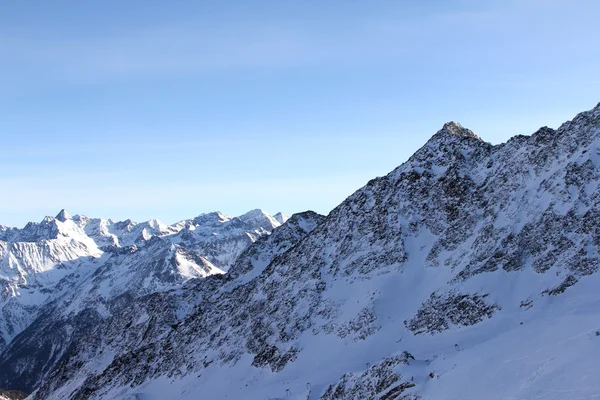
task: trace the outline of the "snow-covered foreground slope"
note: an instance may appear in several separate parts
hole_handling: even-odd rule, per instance
[[[396,318],[383,324],[382,330],[389,330],[387,334],[378,334],[359,343],[353,341],[343,342],[334,338],[304,337],[297,341],[304,353],[277,374],[267,369],[248,368],[251,358],[244,358],[235,366],[228,365],[203,368],[201,372],[177,377],[162,376],[147,381],[132,389],[124,385],[102,392],[101,398],[124,399],[133,394],[147,400],[170,398],[191,400],[200,399],[382,399],[413,398],[458,400],[503,399],[538,399],[542,400],[595,399],[600,397],[600,384],[597,379],[600,358],[597,332],[600,326],[598,317],[599,301],[597,288],[600,283],[595,276],[582,284],[578,292],[565,293],[564,298],[549,298],[530,312],[513,312],[481,325],[431,337],[413,337],[394,330],[403,323]],[[408,351],[412,357],[404,363],[403,351]],[[68,384],[62,387],[67,392],[72,389]],[[81,381],[74,380],[69,383],[77,386]],[[60,390],[55,398],[62,396]]]
[[[600,358],[599,250],[600,240],[600,104],[594,110],[580,114],[555,131],[545,127],[528,137],[520,136],[494,147],[456,123],[448,123],[405,163],[386,176],[372,180],[323,218],[313,213],[297,214],[243,251],[226,273],[192,280],[173,289],[142,296],[117,308],[73,341],[32,395],[32,399],[437,399],[599,399],[600,385],[594,377]],[[6,366],[17,371],[29,352],[24,350]],[[29,327],[18,339],[30,340]],[[45,335],[37,335],[39,348]]]
[[[174,288],[190,279],[223,273],[245,248],[281,224],[259,209],[238,217],[229,217],[217,212],[206,214],[168,226],[155,220],[139,224],[129,220],[122,222],[78,216],[71,217],[64,209],[55,218],[47,217],[40,223],[29,223],[22,229],[0,227],[0,351],[4,350],[0,356],[0,387],[12,387],[29,390],[58,362],[73,340],[83,335],[96,324],[124,307],[137,297]],[[18,335],[29,327],[28,334]]]

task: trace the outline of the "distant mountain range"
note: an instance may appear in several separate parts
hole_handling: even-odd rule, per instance
[[[60,214],[20,229],[0,227],[0,281],[2,288],[0,387],[31,392],[30,399],[301,399],[305,400],[398,399],[592,399],[600,396],[600,349],[600,105],[553,130],[545,126],[530,136],[517,136],[495,147],[455,122],[447,123],[407,161],[387,175],[369,181],[325,217],[310,211],[286,217],[256,210],[235,218],[212,212],[169,226],[153,221],[138,224]]]
[[[168,226],[156,220],[139,223],[130,220],[115,222],[109,219],[92,218],[78,215],[71,217],[64,209],[54,217],[46,217],[39,223],[29,223],[22,229],[0,226],[0,282],[2,293],[0,300],[0,350],[32,322],[48,304],[67,298],[78,303],[64,312],[76,313],[90,304],[100,305],[126,293],[134,297],[170,289],[190,279],[227,271],[241,252],[258,238],[269,233],[288,218],[280,213],[274,217],[260,210],[254,210],[238,217],[230,217],[217,212],[209,213]]]

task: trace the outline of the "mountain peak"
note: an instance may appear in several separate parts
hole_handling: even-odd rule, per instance
[[[282,224],[279,221],[269,214],[261,209],[254,209],[238,217],[241,221],[254,225],[259,226],[268,230],[270,230]]]
[[[261,209],[253,209],[240,216],[239,218],[243,220],[246,219],[252,218],[263,215],[264,215],[268,214]]]
[[[450,134],[459,136],[468,137],[474,138],[481,141],[481,140],[474,132],[469,129],[465,128],[460,124],[456,122],[451,121],[444,124],[442,128],[438,133]]]
[[[71,215],[64,209],[63,209],[56,215],[55,219],[61,221],[61,222],[65,222],[68,220],[72,219]]]
[[[231,218],[224,214],[219,211],[210,211],[212,212],[203,213],[195,217],[191,221],[193,225],[216,224],[223,222]]]
[[[290,217],[287,215],[281,212],[279,212],[272,216],[276,220],[281,224],[285,223]]]
[[[438,131],[427,141],[425,145],[415,152],[409,159],[410,162],[420,162],[431,159],[436,159],[440,162],[443,162],[444,154],[449,156],[447,161],[454,158],[454,152],[446,150],[449,147],[458,147],[479,148],[489,146],[483,140],[472,131],[453,121],[444,124],[442,128]],[[443,154],[439,151],[443,150]]]

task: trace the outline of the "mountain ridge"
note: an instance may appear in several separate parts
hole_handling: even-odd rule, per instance
[[[0,322],[0,349],[31,322],[36,314],[44,307],[44,303],[61,296],[72,285],[82,279],[88,279],[98,266],[98,262],[103,263],[114,255],[132,255],[145,247],[154,238],[164,238],[171,242],[163,244],[166,252],[172,243],[177,247],[170,265],[177,269],[176,274],[184,279],[215,273],[222,273],[244,248],[262,235],[268,234],[278,224],[275,220],[251,221],[237,224],[237,228],[229,229],[231,216],[209,226],[204,227],[198,217],[185,221],[186,228],[205,229],[205,234],[192,236],[187,242],[181,240],[177,235],[184,227],[176,225],[168,226],[155,219],[140,223],[129,220],[114,222],[110,219],[94,218],[79,215],[71,216],[64,208],[55,217],[45,216],[40,223],[30,222],[22,228],[4,228],[0,230],[0,292],[0,308],[2,312]],[[212,256],[217,245],[221,260]],[[221,236],[213,238],[213,232]],[[190,246],[190,251],[184,249]]]
[[[372,179],[324,217],[309,213],[297,214],[244,249],[226,272],[188,281],[169,290],[142,295],[129,302],[114,306],[114,311],[83,336],[74,339],[60,361],[36,384],[32,399],[172,398],[192,400],[201,393],[214,398],[376,399],[499,398],[592,398],[600,389],[592,373],[600,366],[597,342],[600,275],[600,103],[593,110],[581,113],[555,130],[544,127],[529,136],[517,136],[495,147],[457,124],[447,124],[404,163],[383,177]],[[27,348],[35,348],[46,340],[33,326],[8,349],[13,361],[7,361],[6,350],[0,357],[0,370],[14,371],[26,361]],[[245,221],[232,219],[231,230]],[[196,235],[192,229],[183,240]]]

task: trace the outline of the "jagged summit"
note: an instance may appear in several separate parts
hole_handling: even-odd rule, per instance
[[[451,121],[444,124],[442,128],[436,135],[440,134],[444,135],[449,133],[454,135],[473,138],[482,141],[482,139],[478,136],[471,130],[464,127],[457,122]]]
[[[211,212],[203,213],[194,218],[191,222],[195,225],[197,224],[212,223],[217,223],[225,221],[230,219],[230,217],[224,214],[219,211],[213,211]]]
[[[65,222],[68,220],[72,219],[72,216],[64,209],[62,209],[55,217],[55,219],[61,221],[61,222]]]
[[[431,169],[434,165],[445,168],[452,163],[458,158],[464,159],[468,154],[479,154],[474,157],[482,156],[488,153],[492,145],[484,141],[472,131],[464,127],[456,122],[452,121],[444,124],[442,128],[438,131],[418,150],[409,158],[408,163],[403,164],[394,171],[398,172],[408,165],[412,168],[416,167],[417,169],[422,170],[422,168]]]

